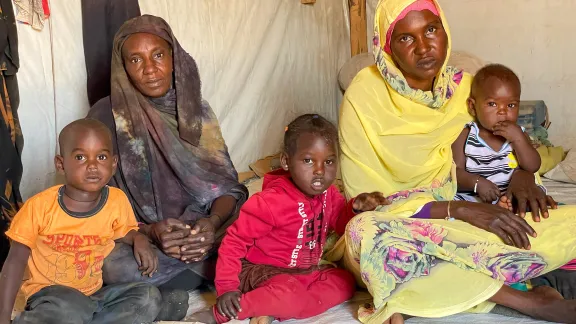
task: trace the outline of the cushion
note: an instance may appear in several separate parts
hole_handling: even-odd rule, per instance
[[[544,176],[545,177],[552,180],[570,183],[576,184],[576,150],[571,150],[567,155],[565,160],[561,162],[555,167],[551,171],[547,172]]]
[[[541,175],[543,175],[550,171],[560,163],[564,157],[564,151],[562,147],[549,147],[542,145],[537,148],[537,150],[541,158],[541,166],[538,172]]]

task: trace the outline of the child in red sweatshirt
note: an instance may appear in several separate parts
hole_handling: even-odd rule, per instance
[[[271,323],[274,319],[307,318],[317,315],[351,298],[355,291],[355,279],[347,271],[329,266],[319,266],[328,233],[333,230],[342,235],[348,222],[357,212],[372,210],[387,203],[381,193],[363,194],[348,203],[333,184],[338,169],[338,134],[334,125],[319,115],[303,115],[294,120],[287,128],[284,139],[285,146],[281,158],[282,169],[265,175],[262,191],[251,197],[242,207],[238,220],[230,226],[218,252],[215,283],[218,297],[217,304],[210,310],[193,315],[195,320],[207,323],[224,323],[230,320],[252,318],[251,323]]]

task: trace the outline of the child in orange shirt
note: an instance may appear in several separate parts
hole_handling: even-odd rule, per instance
[[[66,184],[50,188],[29,199],[13,220],[10,228],[6,234],[12,241],[11,248],[0,278],[0,324],[9,324],[15,299],[27,263],[31,275],[21,288],[27,299],[26,309],[14,320],[14,324],[37,323],[49,324],[110,323],[150,323],[155,319],[160,309],[161,295],[157,288],[147,283],[132,283],[107,286],[103,288],[102,267],[104,259],[113,249],[116,239],[133,246],[135,256],[143,275],[152,275],[157,269],[157,257],[146,237],[138,232],[138,226],[130,203],[123,191],[106,185],[114,173],[117,165],[117,158],[113,153],[111,133],[105,125],[95,120],[83,119],[74,122],[64,128],[59,136],[60,154],[55,159],[56,169],[65,176]]]

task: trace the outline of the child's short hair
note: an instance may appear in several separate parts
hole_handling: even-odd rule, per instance
[[[58,142],[60,149],[61,156],[65,150],[67,145],[71,139],[75,138],[75,133],[79,130],[91,130],[99,132],[109,140],[112,144],[112,134],[109,128],[105,124],[98,120],[90,118],[82,118],[74,121],[64,127],[61,131],[58,137]]]
[[[324,137],[329,142],[337,146],[338,144],[338,130],[332,123],[323,117],[317,114],[306,114],[298,117],[287,126],[284,137],[284,151],[290,155],[294,154],[299,136],[306,133],[312,133],[316,135]]]
[[[480,69],[475,75],[472,83],[471,90],[471,95],[474,96],[477,92],[479,90],[478,87],[491,77],[495,77],[503,82],[511,83],[515,85],[520,92],[521,88],[521,84],[519,79],[517,75],[509,68],[501,64],[489,64]]]

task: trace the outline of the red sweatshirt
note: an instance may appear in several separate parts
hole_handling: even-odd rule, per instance
[[[345,199],[333,184],[323,194],[309,198],[294,185],[288,172],[280,170],[265,175],[262,192],[255,194],[243,205],[238,218],[228,229],[218,252],[215,284],[218,296],[227,292],[239,290],[239,275],[241,271],[241,258],[255,264],[264,264],[284,268],[307,268],[319,264],[327,235],[333,228],[338,234],[343,235],[347,223],[354,215],[352,208],[352,199],[347,205]]]

